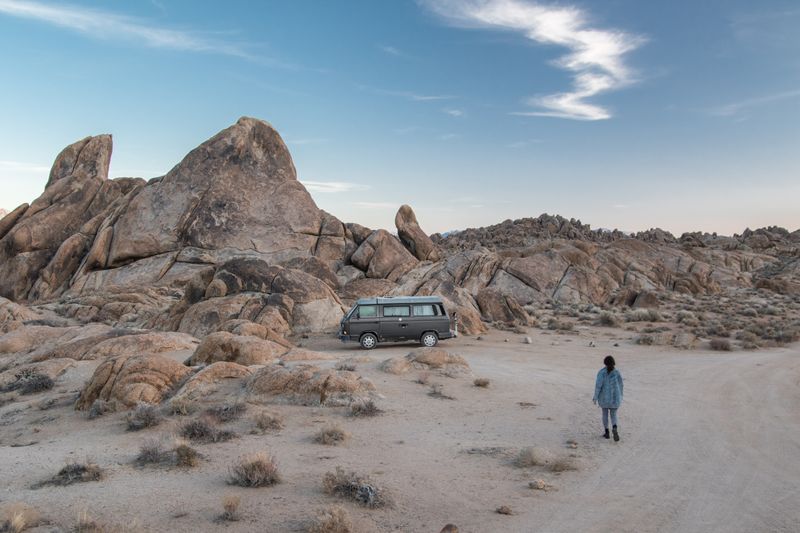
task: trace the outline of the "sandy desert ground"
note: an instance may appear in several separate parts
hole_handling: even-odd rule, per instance
[[[81,510],[110,526],[146,531],[304,531],[317,511],[336,504],[346,509],[359,531],[437,532],[449,522],[464,532],[678,531],[683,532],[791,532],[800,530],[800,359],[798,346],[747,352],[689,351],[633,344],[624,330],[584,326],[569,335],[531,328],[529,345],[522,334],[493,330],[482,338],[462,337],[439,345],[466,358],[472,372],[447,375],[432,370],[428,385],[417,384],[418,370],[397,376],[379,370],[380,361],[409,353],[413,344],[385,345],[368,352],[326,336],[302,339],[304,346],[334,356],[321,367],[356,357],[357,370],[376,384],[382,415],[370,418],[350,418],[345,408],[251,403],[244,417],[224,425],[241,435],[232,441],[197,446],[204,459],[193,469],[141,467],[132,464],[143,441],[176,432],[187,417],[170,416],[158,427],[128,433],[122,412],[91,419],[72,409],[76,395],[98,362],[83,361],[59,378],[53,391],[18,398],[0,408],[0,507],[21,501],[36,509],[46,522],[34,531],[65,531],[74,528]],[[621,443],[600,438],[599,410],[590,403],[595,373],[607,353],[614,354],[626,380],[625,403],[620,411]],[[393,506],[370,510],[323,493],[321,477],[338,466],[365,474],[390,493]],[[277,458],[283,482],[270,488],[243,488],[227,485],[228,468],[241,454],[268,449]],[[108,471],[104,480],[61,487],[30,488],[69,462],[88,458]],[[521,468],[514,463],[521,449],[532,446],[554,459],[567,457],[577,469],[554,473],[547,465]],[[285,416],[284,430],[253,435],[250,415],[264,408]],[[352,435],[339,447],[313,443],[313,433],[334,422]],[[225,495],[240,495],[239,521],[217,522]],[[209,405],[241,396],[239,385],[224,387],[207,399]],[[434,398],[427,393],[436,382],[450,399]],[[533,490],[528,483],[542,479],[552,490]],[[473,386],[475,376],[491,380],[488,389]],[[502,505],[511,507],[511,516],[495,512]],[[170,356],[181,361],[190,354],[178,351]]]

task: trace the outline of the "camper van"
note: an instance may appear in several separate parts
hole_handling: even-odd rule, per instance
[[[416,341],[427,347],[435,346],[440,339],[454,338],[458,334],[450,328],[450,320],[441,298],[433,296],[423,297],[395,297],[359,299],[341,321],[338,337],[343,341],[358,341],[364,349],[372,349],[380,342]]]

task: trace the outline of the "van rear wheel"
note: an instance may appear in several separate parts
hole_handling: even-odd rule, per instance
[[[423,334],[420,340],[421,344],[427,347],[432,347],[436,346],[438,342],[438,338],[436,334],[432,332],[428,332]]]
[[[378,341],[376,336],[370,333],[367,333],[362,336],[360,340],[360,344],[363,348],[368,350],[374,348],[377,344]]]

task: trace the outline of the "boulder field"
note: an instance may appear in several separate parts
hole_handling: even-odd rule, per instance
[[[93,383],[80,399],[84,408],[100,398],[131,405],[139,401],[161,401],[165,389],[183,385],[191,370],[159,355],[169,346],[195,352],[187,365],[264,365],[292,350],[292,335],[334,331],[343,313],[356,298],[370,296],[441,295],[451,313],[458,312],[461,333],[479,334],[491,323],[521,327],[532,324],[531,312],[541,305],[589,303],[602,306],[657,307],[661,297],[674,293],[703,296],[755,288],[782,294],[800,295],[800,232],[771,227],[728,237],[692,232],[677,238],[659,228],[634,234],[593,229],[577,220],[547,215],[442,235],[425,234],[411,206],[401,205],[395,218],[397,234],[342,221],[319,208],[297,177],[291,155],[277,131],[265,121],[244,117],[193,150],[166,175],[152,178],[108,178],[113,143],[111,135],[90,136],[67,147],[56,157],[42,196],[0,217],[0,360],[6,371],[55,359],[102,359]],[[266,369],[253,377],[254,387],[271,374]]]

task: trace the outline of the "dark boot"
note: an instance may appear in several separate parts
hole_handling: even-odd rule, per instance
[[[617,426],[615,425],[612,430],[613,434],[613,438],[615,442],[618,442],[620,440],[619,433],[618,434]]]
[[[609,429],[607,428],[605,428],[605,431],[603,436],[605,439],[609,439],[610,437]]]

